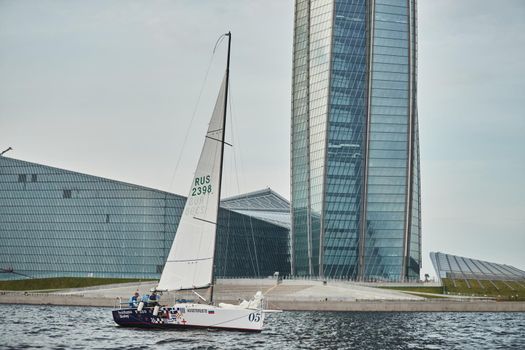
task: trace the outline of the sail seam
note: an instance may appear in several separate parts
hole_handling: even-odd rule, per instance
[[[198,289],[202,289],[209,288],[211,285],[211,283],[206,285],[200,286],[195,286],[191,288],[187,288],[173,289],[173,291],[186,291]]]
[[[223,141],[219,139],[208,136],[206,136],[206,138],[217,141],[218,142],[220,142],[228,145],[232,147],[233,147],[233,145],[225,141]]]
[[[167,262],[182,262],[197,261],[208,260],[213,259],[213,257],[210,257],[206,258],[193,259],[181,260],[167,260]]]
[[[209,223],[213,225],[217,225],[217,223],[215,222],[200,218],[196,217],[193,217],[194,219],[205,222]]]

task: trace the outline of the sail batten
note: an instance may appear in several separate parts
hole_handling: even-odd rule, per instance
[[[223,80],[205,138],[203,147],[186,202],[168,258],[161,276],[157,290],[182,290],[208,287],[212,284],[214,254],[216,234],[216,225],[220,194],[220,181],[224,142],[224,115],[225,111],[227,79],[226,75]]]
[[[218,225],[216,224],[218,223],[214,222],[204,219],[196,217],[194,217],[194,219],[209,223],[209,224],[214,225]]]
[[[213,259],[213,257],[210,257],[206,258],[195,259],[187,260],[167,260],[167,262],[187,262],[203,260],[208,260]]]

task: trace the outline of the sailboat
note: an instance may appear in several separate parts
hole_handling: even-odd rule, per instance
[[[263,296],[261,292],[257,292],[252,300],[242,302],[238,305],[220,303],[216,306],[213,302],[213,274],[216,231],[221,190],[228,92],[231,37],[231,33],[224,34],[228,39],[227,63],[224,77],[205,138],[204,144],[192,182],[189,193],[176,234],[158,285],[155,289],[156,292],[180,291],[194,291],[200,302],[177,302],[172,306],[167,307],[158,305],[147,307],[142,303],[136,308],[124,308],[113,310],[113,319],[119,326],[150,328],[211,328],[260,332],[263,327],[265,313],[263,309]],[[210,297],[208,301],[195,291],[204,288],[210,289]]]

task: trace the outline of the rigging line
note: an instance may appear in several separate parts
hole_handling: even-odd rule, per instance
[[[213,54],[214,54],[217,48],[223,40],[223,39],[230,34],[226,33],[224,34],[223,34],[218,38],[216,42],[213,50]]]
[[[231,89],[232,91],[232,84],[230,80],[229,89],[229,93],[228,95],[229,103],[230,121],[231,119],[230,128],[232,143],[236,144],[234,126],[235,122],[233,110],[232,94]],[[240,178],[237,165],[237,147],[233,147],[233,164],[235,176],[234,176],[237,193],[240,193],[240,183],[239,178]],[[250,264],[254,270],[258,277],[259,273],[258,268],[258,263],[254,267],[253,260],[254,259],[250,259]],[[252,227],[251,231],[253,237],[253,228],[251,224],[251,216],[247,215],[250,222],[250,226]],[[246,242],[248,250],[250,253],[252,252],[248,242]],[[246,232],[246,226],[244,218],[243,221],[243,225]],[[257,260],[256,252],[249,255],[255,255],[255,260]]]
[[[257,272],[257,277],[260,277],[260,271],[258,259],[256,243],[255,242],[253,226],[252,222],[252,218],[250,215],[249,219],[251,232],[252,241],[254,249],[255,260]]]
[[[253,253],[249,243],[248,237],[246,234],[244,238],[245,239],[246,247],[247,251],[248,250],[250,257],[253,257],[254,255],[254,251]],[[252,268],[252,271],[256,274],[257,274],[257,270],[255,265],[254,264],[253,258],[248,260]],[[245,232],[249,231],[248,230],[246,223],[246,219],[244,217],[242,221],[243,227]],[[249,221],[251,217],[250,217],[248,213],[248,219]]]
[[[231,86],[232,86],[231,82],[230,80],[230,85],[228,97],[230,110],[230,117],[231,121],[230,126],[230,132],[232,140],[232,144],[236,145],[235,135],[236,135],[234,126],[235,120],[233,116],[233,99],[232,95],[233,95]],[[241,194],[241,187],[239,181],[239,173],[237,169],[237,156],[238,156],[236,147],[233,147],[233,165],[235,176],[234,175],[235,182],[237,186],[237,193]]]
[[[230,236],[230,225],[231,211],[229,210],[226,212],[228,213],[227,220],[227,224],[225,232],[226,232],[226,242],[224,251],[225,251],[223,258],[223,263],[222,263],[224,267],[223,274],[224,277],[227,276],[227,265],[229,260],[228,257],[229,240]]]
[[[236,144],[235,134],[236,136],[236,134],[234,126],[235,120],[234,120],[232,95],[233,95],[232,90],[232,85],[230,80],[229,90],[230,90],[228,95],[229,97],[229,109],[231,122],[230,125],[230,130],[232,142],[232,144]],[[234,178],[236,183],[236,189],[238,194],[240,194],[240,185],[238,169],[237,164],[237,158],[238,156],[236,147],[232,147],[233,149],[233,164],[235,176]]]
[[[260,277],[260,269],[258,259],[257,249],[255,241],[253,225],[252,221],[252,217],[248,214],[248,218],[250,225],[250,229],[253,247],[254,253],[255,262],[255,266],[257,277]],[[231,88],[232,85],[230,80],[230,84],[229,91],[230,89],[229,98],[229,106],[230,112],[232,141],[235,145],[234,130],[234,126],[233,128],[234,121],[233,106]],[[234,160],[235,176],[237,184],[237,190],[240,194],[240,184],[238,171],[237,166],[237,160],[236,153],[234,147]]]
[[[225,214],[227,211],[226,227],[224,228],[225,236],[226,234],[223,261],[223,276],[227,276],[228,271],[229,251],[229,245],[231,230],[231,217],[232,213],[231,209],[226,209]],[[223,141],[225,144],[230,145],[233,149],[233,158],[235,163],[235,147],[232,147],[235,143],[233,135],[234,120],[233,118],[231,101],[232,97],[231,90],[231,75],[230,80],[228,86],[228,103],[230,119],[229,128],[230,126],[230,133],[232,138],[231,145],[225,141]],[[230,169],[229,172],[235,174],[234,178],[236,179],[237,175],[232,169],[232,162],[229,162]],[[231,182],[231,176],[227,178],[229,178]],[[239,193],[238,188],[237,189],[237,193]],[[232,186],[229,183],[228,186]]]
[[[203,92],[206,84],[213,60],[216,46],[215,47],[210,57],[208,65],[203,82],[202,83],[200,91],[195,105],[193,111],[190,121],[190,123],[188,127],[184,138],[182,147],[179,153],[179,156],[174,169],[169,188],[173,188],[173,184],[175,180],[176,175],[178,171],[179,167],[187,142],[190,132],[191,127],[192,127]]]

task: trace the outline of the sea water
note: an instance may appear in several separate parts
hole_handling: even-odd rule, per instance
[[[112,320],[110,308],[13,305],[0,305],[0,325],[2,332],[0,339],[0,349],[275,349],[279,350],[292,349],[525,349],[525,313],[420,313],[386,312],[382,313],[346,312],[286,312],[268,315],[263,333],[249,333],[209,330],[143,330],[118,327]]]

